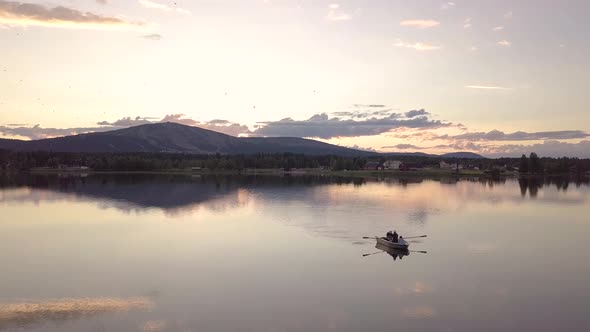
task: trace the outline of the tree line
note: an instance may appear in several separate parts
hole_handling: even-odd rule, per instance
[[[347,170],[360,170],[364,168],[366,163],[370,161],[384,162],[388,160],[397,160],[414,164],[418,167],[436,168],[443,159],[438,157],[409,155],[405,156],[345,157],[330,155],[310,155],[287,153],[240,155],[204,155],[161,153],[65,153],[40,151],[34,152],[23,152],[0,150],[0,171],[25,171],[39,167],[57,168],[61,165],[68,166],[85,166],[97,171],[147,171],[178,170],[194,168],[200,168],[215,171],[241,171],[245,169],[282,169],[286,170],[308,168],[322,168],[336,171]],[[482,170],[495,170],[500,169],[517,170],[524,174],[560,174],[576,172],[583,173],[590,171],[590,159],[566,158],[541,158],[531,152],[530,157],[486,159],[444,158],[446,162],[476,167]]]

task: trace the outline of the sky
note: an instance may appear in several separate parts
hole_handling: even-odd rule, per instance
[[[35,139],[115,129],[146,123],[172,121],[223,132],[235,136],[295,136],[312,138],[339,145],[383,152],[432,152],[471,151],[492,157],[525,155],[535,151],[540,155],[590,157],[590,112],[586,105],[590,78],[589,1],[526,0],[516,1],[339,0],[80,0],[22,1],[0,0],[0,138]]]

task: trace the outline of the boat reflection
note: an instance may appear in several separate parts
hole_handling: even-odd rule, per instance
[[[398,259],[400,260],[405,256],[409,256],[411,252],[407,249],[394,249],[379,243],[377,243],[375,247],[375,248],[387,253],[388,254],[392,257],[394,261]]]

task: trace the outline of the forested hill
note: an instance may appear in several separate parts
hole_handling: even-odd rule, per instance
[[[325,156],[330,155],[346,157],[374,157],[379,156],[386,158],[404,156],[427,157],[460,158],[478,159],[485,158],[475,153],[465,152],[457,152],[439,156],[416,152],[380,153],[343,147],[314,140],[294,137],[236,137],[201,128],[174,123],[155,123],[126,128],[117,130],[29,141],[19,140],[0,139],[0,149],[25,152],[35,151],[58,152],[91,153],[176,153],[205,155],[212,154],[234,155],[241,154],[245,155],[262,153],[266,154],[285,153],[301,154],[317,156],[321,155]]]
[[[365,156],[373,156],[377,153],[343,147],[312,140],[292,137],[246,138],[236,137],[196,127],[173,123],[156,123],[105,132],[93,133],[30,141],[14,140],[0,140],[0,149],[20,151],[78,152],[83,153],[134,153],[139,152],[160,153],[217,154],[292,153],[314,155]]]

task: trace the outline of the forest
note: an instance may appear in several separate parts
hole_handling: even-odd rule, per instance
[[[288,171],[294,169],[315,169],[319,168],[336,171],[347,170],[362,170],[368,161],[384,162],[388,160],[398,160],[412,164],[417,168],[437,168],[441,160],[451,163],[458,163],[465,168],[476,168],[483,171],[500,169],[528,174],[549,174],[586,173],[590,171],[590,159],[568,158],[553,158],[539,157],[533,152],[528,157],[524,155],[520,158],[474,159],[448,158],[425,156],[403,155],[392,157],[379,156],[373,157],[344,157],[332,155],[318,156],[288,153],[241,155],[205,155],[162,153],[65,153],[40,151],[36,152],[20,152],[0,150],[0,171],[28,171],[35,168],[87,167],[95,171],[150,171],[183,170],[194,168],[213,171],[241,171],[245,169],[282,169]]]

